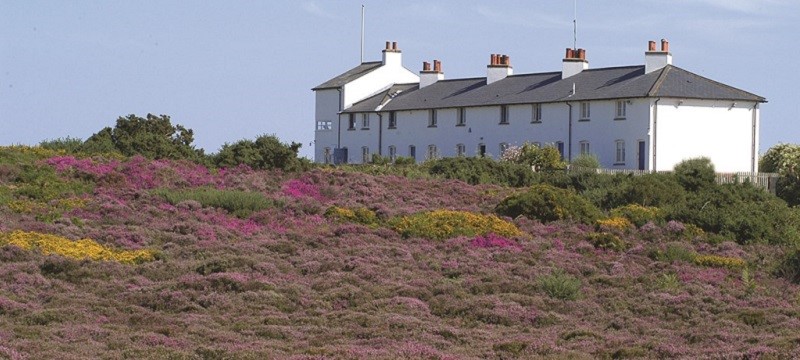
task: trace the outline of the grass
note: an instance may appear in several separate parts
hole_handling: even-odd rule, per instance
[[[152,191],[153,194],[162,197],[173,206],[186,201],[195,201],[199,203],[204,207],[212,207],[224,209],[230,213],[240,218],[245,218],[254,212],[280,206],[276,201],[267,198],[262,194],[254,192],[234,190],[220,190],[208,188],[200,188],[196,189],[175,190],[171,189],[157,189]]]

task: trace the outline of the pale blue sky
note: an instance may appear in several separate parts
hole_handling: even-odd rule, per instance
[[[366,5],[365,61],[378,60],[385,40],[398,41],[406,68],[419,72],[422,61],[441,60],[446,78],[484,76],[490,53],[509,54],[516,74],[560,70],[564,48],[572,46],[573,0],[523,1],[237,1],[56,1],[0,0],[0,144],[35,144],[42,140],[68,136],[84,139],[124,115],[168,114],[173,122],[195,129],[196,145],[215,153],[223,143],[273,133],[283,140],[304,143],[301,154],[311,157],[314,126],[312,87],[358,64],[359,56],[360,7]],[[765,97],[770,101],[762,106],[761,152],[779,142],[800,143],[798,86],[800,82],[800,0],[578,0],[578,46],[586,49],[591,68],[643,64],[647,40],[669,39],[674,65]]]

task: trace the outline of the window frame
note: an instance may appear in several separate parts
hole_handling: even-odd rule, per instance
[[[615,115],[614,120],[624,120],[626,119],[627,107],[627,100],[617,100],[615,106]]]
[[[538,123],[542,123],[541,116],[542,118],[542,109],[541,104],[537,103],[536,104],[532,104],[532,115],[531,113],[532,118],[531,123],[538,124]]]
[[[362,146],[362,163],[365,164],[370,162],[369,155],[370,155],[369,148],[368,146]]]
[[[318,120],[317,122],[317,126],[316,130],[319,131],[328,131],[332,130],[332,123],[334,123],[330,120]]]
[[[626,156],[625,141],[621,139],[617,139],[616,141],[615,139],[615,161],[614,165],[625,165],[626,160]]]
[[[388,129],[396,129],[397,127],[397,122],[396,113],[395,111],[391,111],[389,112],[388,123]]]
[[[590,121],[591,113],[591,109],[590,102],[586,101],[580,103],[580,116],[578,121]]]
[[[466,145],[462,143],[460,143],[456,145],[456,156],[466,156]]]
[[[370,121],[368,113],[362,113],[362,124],[361,129],[364,130],[368,130]]]
[[[466,109],[462,107],[457,109],[456,127],[457,126],[466,126]]]
[[[392,163],[393,162],[395,161],[397,156],[396,151],[396,146],[392,145],[391,144],[388,148],[389,155],[389,159]]]
[[[356,121],[355,117],[355,113],[349,113],[348,116],[348,126],[347,130],[355,130]]]
[[[331,164],[333,159],[333,156],[331,147],[325,147],[323,151],[323,163],[326,164]]]
[[[580,155],[590,155],[591,153],[590,146],[590,142],[585,140],[579,142],[580,148]]]
[[[500,142],[499,145],[499,156],[502,157],[505,152],[510,146],[510,144],[505,142]]]
[[[438,149],[436,145],[434,144],[429,144],[427,150],[426,160],[434,160],[438,158]]]
[[[430,128],[434,128],[438,126],[437,111],[437,109],[430,109],[428,115],[428,127]]]
[[[500,119],[499,124],[502,125],[508,125],[509,123],[509,115],[508,106],[506,105],[501,105],[500,108]]]
[[[414,145],[409,145],[409,157],[413,158],[416,162],[416,146]]]

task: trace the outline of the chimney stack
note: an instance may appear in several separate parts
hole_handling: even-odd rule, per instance
[[[503,79],[508,76],[513,74],[513,69],[510,63],[510,57],[507,55],[495,54],[491,54],[490,59],[490,63],[487,67],[487,85]]]
[[[562,79],[568,78],[572,76],[576,75],[589,68],[588,60],[587,62],[586,58],[586,54],[585,49],[575,49],[567,48],[565,53],[565,57],[562,61]]]
[[[438,60],[433,60],[433,70],[431,70],[431,63],[427,62],[423,62],[423,69],[420,73],[420,77],[419,88],[421,89],[435,83],[440,80],[444,80],[444,74],[441,70],[441,62]]]
[[[660,51],[656,50],[656,41],[648,41],[648,50],[645,54],[645,74],[650,73],[661,69],[668,65],[672,65],[672,56],[669,50],[669,42],[665,39],[661,39],[661,47]]]
[[[382,61],[383,65],[390,66],[402,66],[402,59],[401,50],[398,49],[397,42],[385,41],[385,48],[382,52]]]

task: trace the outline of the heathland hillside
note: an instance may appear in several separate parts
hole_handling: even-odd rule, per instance
[[[210,167],[186,160],[150,160],[140,156],[83,156],[36,147],[0,147],[0,359],[167,358],[171,359],[360,358],[396,359],[579,358],[800,358],[800,265],[797,212],[783,201],[748,184],[715,185],[696,162],[673,175],[613,176],[592,174],[506,175],[519,180],[518,187],[478,183],[509,169],[495,168],[475,181],[446,180],[479,174],[480,159],[418,167],[366,166],[359,168],[322,167],[292,171],[256,170],[248,166]]]

